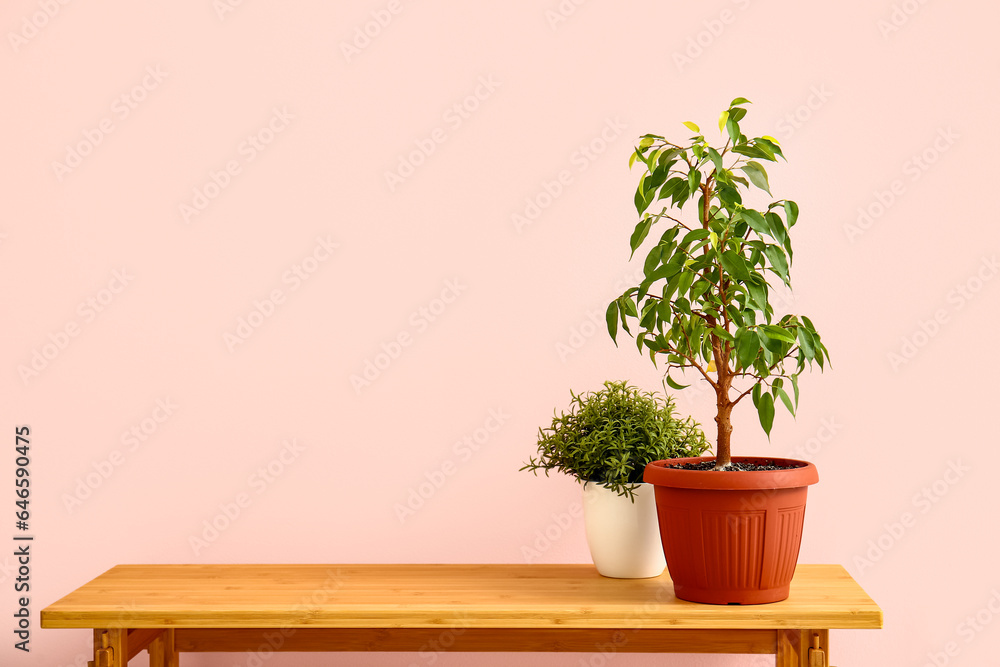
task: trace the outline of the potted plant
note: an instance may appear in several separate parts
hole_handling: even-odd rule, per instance
[[[620,382],[609,382],[600,390],[579,395],[572,393],[570,412],[555,415],[549,428],[539,428],[537,459],[533,456],[521,470],[544,471],[556,470],[571,475],[584,484],[584,517],[589,548],[598,571],[604,576],[619,578],[643,578],[661,575],[666,564],[658,536],[656,509],[651,486],[642,481],[645,468],[652,461],[668,458],[699,456],[709,446],[699,425],[689,418],[681,419],[676,416],[673,400]]]
[[[645,469],[644,480],[654,484],[662,540],[676,595],[687,600],[719,604],[772,602],[786,598],[800,544],[807,486],[819,480],[814,465],[798,460],[731,456],[732,410],[749,396],[769,438],[778,402],[794,415],[799,396],[798,375],[814,362],[822,369],[829,355],[809,317],[775,313],[769,300],[775,278],[790,288],[789,269],[793,256],[789,233],[798,220],[799,208],[792,200],[780,199],[759,207],[743,201],[751,186],[770,195],[768,175],[761,161],[784,159],[778,140],[768,136],[749,138],[740,131],[749,101],[739,96],[721,115],[718,125],[726,140],[722,146],[711,146],[695,123],[684,123],[695,134],[679,145],[653,134],[642,136],[629,161],[644,166],[634,198],[640,218],[629,240],[633,256],[655,227],[666,228],[644,258],[644,279],[612,302],[607,311],[608,331],[617,344],[618,324],[630,334],[629,322],[637,323],[635,341],[640,350],[647,350],[654,363],[663,359],[666,384],[676,390],[684,389],[671,373],[690,370],[710,384],[716,396],[716,457],[653,462]],[[685,205],[692,214],[681,218]]]

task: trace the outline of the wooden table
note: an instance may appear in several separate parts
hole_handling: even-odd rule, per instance
[[[121,667],[143,650],[148,650],[151,667],[178,666],[178,653],[211,651],[254,652],[264,657],[275,651],[562,651],[602,653],[653,652],[775,654],[778,667],[826,667],[829,648],[828,630],[882,628],[882,611],[840,565],[798,565],[788,600],[770,605],[718,606],[691,603],[676,599],[668,574],[652,579],[620,580],[601,577],[592,565],[118,565],[40,612],[42,628],[94,628],[96,667]]]

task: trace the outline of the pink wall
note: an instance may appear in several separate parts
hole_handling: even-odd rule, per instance
[[[774,194],[800,202],[792,307],[813,317],[833,353],[834,369],[805,378],[799,417],[780,416],[769,443],[746,411],[736,421],[735,447],[741,453],[802,454],[820,466],[821,483],[812,489],[801,561],[843,563],[885,609],[886,630],[834,633],[837,665],[988,664],[995,654],[997,596],[995,494],[986,476],[998,464],[994,428],[997,361],[989,350],[996,328],[998,228],[994,211],[999,9],[987,2],[718,0],[709,3],[576,1],[276,3],[218,0],[166,4],[9,0],[0,8],[4,146],[0,169],[0,310],[4,317],[0,407],[10,445],[15,424],[33,428],[33,613],[118,562],[523,562],[539,536],[579,500],[579,488],[566,478],[535,478],[516,469],[534,450],[536,429],[576,391],[619,377],[656,389],[660,376],[632,347],[614,348],[600,324],[606,304],[639,267],[626,262],[635,178],[626,163],[634,137],[649,131],[682,137],[684,119],[709,126],[733,96],[754,100],[745,130],[781,138],[791,163],[771,169]],[[30,656],[12,649],[12,548],[0,548],[0,664],[81,666],[88,633],[35,630]],[[543,562],[586,562],[589,557],[580,520],[532,556]],[[351,657],[353,664],[430,666],[417,655]],[[710,425],[708,395],[691,388],[678,404]],[[436,665],[509,664],[511,656],[443,656]],[[430,476],[444,479],[411,514],[398,511]],[[204,528],[240,497],[246,506],[221,534]],[[185,665],[248,665],[247,655],[189,657]],[[677,665],[768,664],[761,658],[689,658]],[[331,664],[330,656],[283,656],[268,666]],[[527,656],[523,664],[578,665],[582,656]],[[13,482],[11,446],[0,460],[0,488]],[[617,665],[652,665],[648,656],[624,656]],[[0,541],[15,532],[9,504]]]

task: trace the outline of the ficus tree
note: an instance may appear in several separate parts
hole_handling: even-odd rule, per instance
[[[809,317],[786,314],[776,316],[769,299],[776,279],[791,289],[789,270],[793,255],[790,232],[798,220],[798,204],[786,199],[772,201],[763,209],[745,205],[743,195],[753,187],[771,195],[767,172],[760,161],[775,162],[784,158],[778,140],[769,136],[749,138],[740,131],[749,100],[738,96],[718,118],[725,145],[711,146],[695,123],[683,123],[694,135],[679,145],[653,133],[642,136],[628,163],[644,167],[633,199],[640,218],[630,238],[632,258],[654,228],[666,228],[644,258],[643,280],[614,300],[607,309],[607,328],[616,345],[619,324],[654,361],[665,360],[665,381],[672,389],[684,389],[670,373],[694,368],[715,390],[717,411],[716,469],[731,466],[732,410],[750,395],[763,429],[769,438],[778,401],[794,416],[799,400],[798,375],[814,362],[822,369],[830,357]],[[638,323],[634,335],[629,322]]]

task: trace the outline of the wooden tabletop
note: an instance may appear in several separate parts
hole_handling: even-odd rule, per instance
[[[768,605],[720,606],[691,603],[676,599],[668,574],[652,579],[611,579],[600,576],[593,565],[118,565],[41,611],[42,628],[443,628],[686,628],[691,629],[882,628],[882,611],[840,565],[798,565],[788,600]]]

